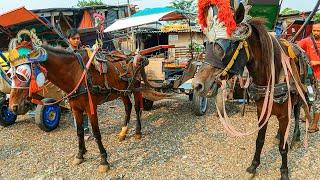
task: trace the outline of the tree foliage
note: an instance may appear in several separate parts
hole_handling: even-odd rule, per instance
[[[78,0],[77,5],[75,6],[80,7],[92,6],[99,5],[104,5],[104,3],[100,0]]]
[[[178,0],[170,2],[171,5],[167,7],[179,9],[184,11],[189,12],[196,13],[197,9],[196,2],[198,1],[190,0]]]
[[[317,12],[314,17],[314,19],[320,21],[320,12]]]
[[[300,11],[299,10],[295,10],[291,8],[285,8],[281,13],[282,15],[293,14],[300,13]]]

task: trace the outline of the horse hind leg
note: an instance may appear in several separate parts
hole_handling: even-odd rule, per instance
[[[132,105],[130,98],[127,96],[122,96],[121,98],[125,107],[125,111],[126,113],[124,121],[124,127],[123,125],[122,130],[119,135],[119,142],[123,141],[126,137],[126,135],[128,130],[128,126],[130,119],[131,115]]]
[[[300,148],[302,145],[300,138],[300,134],[301,134],[299,126],[300,111],[302,104],[300,99],[299,97],[298,102],[295,106],[294,104],[294,109],[295,123],[293,137],[290,148]]]
[[[284,142],[284,138],[288,123],[288,118],[290,117],[283,116],[282,117],[278,117],[279,122],[280,134],[280,138],[279,151],[281,155],[282,159],[282,164],[280,169],[281,175],[281,180],[289,180],[289,172],[287,164],[288,159],[287,158],[288,150],[288,146],[287,142]],[[283,148],[284,147],[286,148]]]
[[[84,135],[83,118],[83,112],[78,112],[80,111],[73,110],[74,116],[74,117],[76,120],[77,128],[77,132],[79,147],[79,151],[77,155],[73,161],[74,166],[75,165],[78,165],[82,163],[84,161],[84,157],[83,156],[87,151],[85,147]]]
[[[256,173],[256,170],[260,163],[261,152],[264,145],[265,140],[265,136],[267,128],[268,122],[259,130],[257,139],[256,140],[256,149],[255,154],[250,167],[247,168],[246,171],[248,173],[248,177],[245,178],[247,179],[253,179]],[[266,119],[258,124],[260,125],[259,126],[263,125],[262,124]]]
[[[99,166],[99,170],[97,170],[101,173],[107,172],[110,168],[110,166],[107,160],[107,153],[102,143],[102,140],[98,122],[97,112],[96,112],[93,114],[88,115],[89,117],[92,128],[93,134],[94,136],[99,149],[101,157],[100,165]]]
[[[136,125],[135,135],[135,139],[137,140],[141,139],[142,134],[141,131],[141,113],[142,113],[140,105],[141,97],[140,99],[141,93],[142,92],[135,92],[134,95],[135,106],[135,110],[137,118]]]

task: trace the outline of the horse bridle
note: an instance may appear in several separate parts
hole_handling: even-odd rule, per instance
[[[244,34],[236,36],[238,40],[232,40],[227,38],[225,39],[219,39],[211,43],[217,44],[223,49],[224,53],[224,57],[221,61],[227,62],[228,58],[229,59],[228,64],[223,68],[222,72],[215,77],[217,81],[221,76],[226,76],[232,67],[235,63],[235,62],[238,57],[241,50],[245,50],[245,51],[247,58],[247,63],[250,59],[250,53],[247,41],[246,40],[251,34],[252,33],[252,29],[250,25],[245,23],[246,24],[242,24],[246,27],[246,31]],[[207,64],[215,68],[217,68],[222,69],[221,67],[217,67],[212,63],[205,61],[204,59],[203,64]],[[235,49],[236,43],[238,43],[237,47]],[[230,52],[234,52],[231,56]]]

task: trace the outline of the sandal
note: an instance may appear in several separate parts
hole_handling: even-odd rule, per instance
[[[319,131],[319,128],[308,128],[308,133],[314,133]]]
[[[89,134],[85,134],[84,139],[86,141],[91,141],[95,139],[92,135]]]
[[[299,122],[306,123],[306,122],[305,118],[299,118]]]

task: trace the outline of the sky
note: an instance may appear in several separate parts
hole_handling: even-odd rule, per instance
[[[58,8],[71,7],[77,4],[77,0],[0,0],[0,14],[18,7],[24,6],[28,9],[37,9],[54,8]],[[304,11],[311,11],[313,8],[317,0],[283,0],[282,9],[286,7],[289,7],[297,10]],[[161,7],[170,5],[170,1],[171,2],[175,0],[130,0],[130,3],[138,5],[140,9],[155,7]],[[103,0],[101,1],[107,4],[126,4],[128,0]]]

